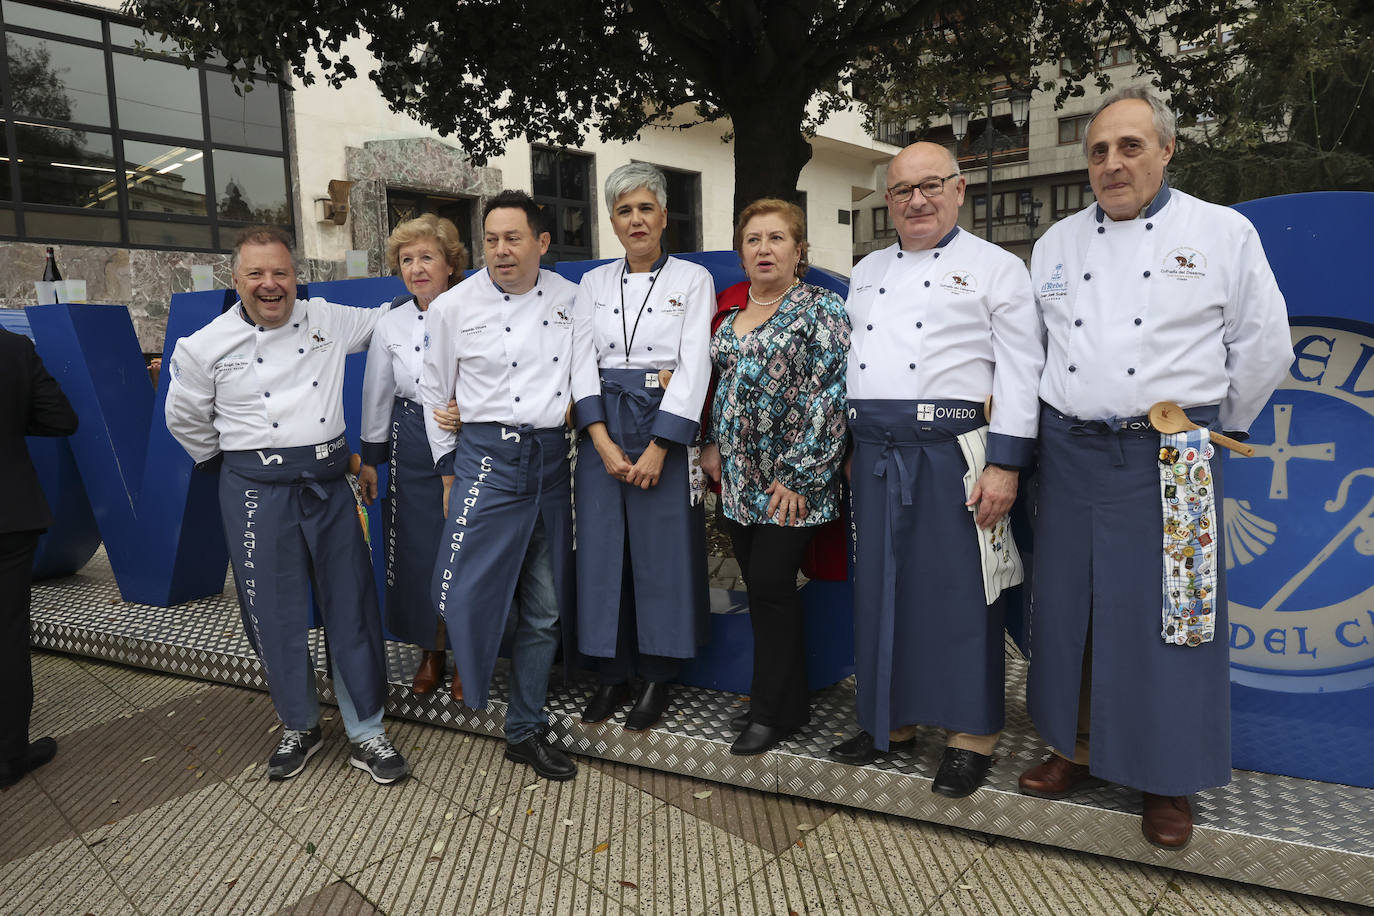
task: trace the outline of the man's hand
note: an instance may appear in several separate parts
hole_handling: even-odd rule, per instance
[[[663,465],[667,450],[661,446],[657,442],[651,441],[645,449],[641,456],[630,469],[626,477],[626,482],[631,485],[646,489],[656,485],[660,478]]]
[[[701,448],[699,456],[700,463],[703,470],[713,482],[719,483],[721,479],[722,463],[719,448],[716,443],[708,443]]]
[[[444,475],[441,477],[443,486],[442,501],[444,516],[447,520],[449,506],[450,492],[456,475]]]
[[[799,525],[807,516],[807,510],[805,497],[787,488],[775,479],[764,492],[771,496],[766,512],[768,518],[778,520],[780,524],[787,526]]]
[[[460,413],[457,407],[456,399],[450,399],[446,409],[435,408],[432,412],[434,418],[439,427],[446,431],[456,431],[462,426]]]
[[[372,505],[377,496],[378,473],[375,466],[364,463],[360,467],[357,477],[361,498],[366,505]]]
[[[989,530],[1009,511],[1016,497],[1019,477],[1018,472],[988,464],[976,482],[966,506],[977,506],[975,521],[978,527]]]

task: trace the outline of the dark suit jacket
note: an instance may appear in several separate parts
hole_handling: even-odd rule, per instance
[[[32,343],[27,337],[0,329],[0,480],[6,490],[0,500],[0,533],[44,529],[52,524],[51,514],[43,494],[25,442],[25,436],[65,436],[77,431],[77,416],[54,378],[47,372]]]

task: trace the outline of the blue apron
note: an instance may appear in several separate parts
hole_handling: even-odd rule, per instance
[[[1090,768],[1094,776],[1160,795],[1184,795],[1231,781],[1228,625],[1224,564],[1218,563],[1216,640],[1194,647],[1165,644],[1160,635],[1163,527],[1158,465],[1159,435],[1141,418],[1108,424],[1069,418],[1046,406],[1041,410],[1041,451],[1036,516],[1033,588],[1027,628],[1031,661],[1027,686],[1028,709],[1039,732],[1051,746],[1071,755],[1074,748],[1084,646],[1091,631],[1092,653]],[[1211,463],[1218,516],[1224,500],[1220,454]],[[1217,408],[1191,408],[1188,415],[1204,426],[1216,420]]]
[[[276,712],[287,729],[304,730],[316,724],[307,718],[316,706],[308,692],[313,689],[307,638],[310,621],[312,585],[324,626],[332,665],[346,684],[360,720],[374,716],[384,705],[387,687],[383,638],[370,557],[359,522],[354,494],[344,476],[349,454],[343,435],[331,442],[314,446],[224,453],[219,486],[221,512],[245,630],[262,663]]]
[[[982,405],[969,401],[851,400],[849,427],[855,442],[851,473],[853,531],[855,540],[854,611],[858,724],[885,750],[890,728],[920,723],[978,735],[1000,731],[1004,722],[1003,601],[986,604],[978,541],[972,513],[965,507],[963,479],[968,468],[955,437],[985,424]],[[954,413],[929,420],[916,419],[920,404]]]
[[[473,709],[487,706],[490,683],[535,522],[542,519],[552,556],[563,636],[565,672],[575,661],[573,608],[572,521],[567,431],[563,428],[508,427],[495,423],[467,423],[462,426],[455,451],[449,509],[432,574],[432,600],[447,623],[457,671],[464,686],[464,704]]]
[[[666,657],[691,659],[710,638],[708,577],[705,554],[704,502],[692,506],[685,445],[673,444],[666,454],[659,483],[646,491],[610,478],[588,435],[583,434],[575,476],[576,511],[581,534],[577,542],[578,645],[582,653],[603,658],[616,656],[625,545],[628,536],[639,653]],[[609,434],[634,463],[647,447],[663,388],[645,388],[645,369],[601,369],[600,374],[605,422]]]
[[[397,397],[393,401],[388,502],[385,537],[386,575],[385,602],[387,627],[401,640],[432,649],[439,617],[432,601],[430,583],[433,573],[435,552],[442,536],[445,521],[442,509],[442,478],[435,469],[427,437],[422,406],[413,400]]]

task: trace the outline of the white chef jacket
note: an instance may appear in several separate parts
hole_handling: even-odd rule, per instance
[[[1291,364],[1293,358],[1285,304],[1252,224],[1240,213],[1165,187],[1137,220],[1112,221],[1095,205],[1053,225],[1033,250],[1031,273],[1047,336],[1047,360],[1039,391],[1041,399],[1064,414],[1090,420],[1144,416],[1157,401],[1173,400],[1185,408],[1219,403],[1221,427],[1228,430],[1247,430]]]
[[[571,395],[572,312],[578,287],[553,271],[541,269],[535,287],[522,295],[506,294],[484,269],[437,297],[428,309],[419,396],[425,408],[426,429],[435,463],[454,449],[457,433],[440,429],[431,412],[444,407],[455,397],[463,422],[490,422],[538,428],[562,427]]]
[[[371,340],[363,383],[361,440],[370,443],[381,443],[390,441],[392,407],[394,396],[418,401],[427,313],[418,309],[415,299],[384,310]]]
[[[931,250],[903,251],[898,244],[867,255],[854,269],[846,306],[852,326],[847,375],[847,399],[899,399],[984,401],[990,393],[993,400],[990,434],[1033,440],[1037,436],[1039,411],[1037,389],[1045,355],[1027,269],[1017,256],[957,227]]]
[[[578,289],[573,318],[573,402],[602,394],[598,369],[672,370],[673,376],[657,410],[674,415],[694,426],[699,423],[710,380],[710,323],[716,309],[715,291],[710,273],[699,265],[667,256],[646,273],[629,273],[624,258],[595,268],[584,275]],[[665,429],[661,434],[673,438]]]
[[[271,330],[251,323],[240,302],[191,335],[178,341],[171,357],[171,375],[165,409],[168,430],[199,463],[222,451],[299,447],[327,442],[344,433],[342,394],[346,355],[366,349],[381,312],[377,309],[342,306],[317,298],[295,300],[289,321]]]

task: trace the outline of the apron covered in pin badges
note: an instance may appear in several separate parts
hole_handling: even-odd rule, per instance
[[[449,510],[432,575],[432,596],[449,629],[456,669],[464,686],[463,702],[471,709],[487,707],[490,683],[536,520],[542,521],[552,557],[554,583],[558,599],[566,671],[575,655],[573,609],[572,529],[568,434],[564,428],[507,427],[497,423],[464,423],[453,456],[454,481],[450,491]]]
[[[1000,731],[1004,720],[1003,603],[986,601],[978,532],[964,497],[964,476],[968,468],[957,437],[984,424],[982,404],[937,400],[936,405],[966,408],[967,420],[918,421],[916,400],[851,400],[849,427],[855,443],[851,468],[852,524],[855,545],[854,610],[858,723],[885,750],[890,728],[920,723],[978,735]]]
[[[1194,647],[1213,640],[1215,633],[1215,597],[1217,578],[1216,550],[1218,531],[1210,463],[1214,450],[1207,429],[1199,429],[1176,434],[1161,434],[1159,459],[1163,520],[1163,607],[1162,636],[1166,643]]]
[[[323,622],[334,675],[343,679],[361,721],[382,710],[386,691],[384,645],[370,558],[357,517],[354,495],[344,476],[349,452],[342,436],[329,443],[304,447],[225,453],[218,486],[221,512],[245,630],[262,663],[276,712],[287,729],[306,730],[315,724],[306,718],[315,707],[310,698],[308,635],[312,587]]]
[[[1161,640],[1164,524],[1161,502],[1160,436],[1143,418],[1111,424],[1078,420],[1046,406],[1042,409],[1038,492],[1036,501],[1033,591],[1028,619],[1030,658],[1027,691],[1028,709],[1041,736],[1060,752],[1073,753],[1085,647],[1092,652],[1090,707],[1090,770],[1097,777],[1158,795],[1184,795],[1231,781],[1229,649],[1226,638],[1184,647]],[[1225,570],[1215,563],[1212,629],[1227,633]],[[1214,503],[1222,502],[1221,462],[1208,470]],[[1216,407],[1195,407],[1187,411],[1198,424],[1214,423]]]
[[[445,521],[442,509],[442,479],[435,470],[425,428],[422,405],[413,400],[397,397],[393,401],[385,543],[386,568],[385,605],[387,627],[402,640],[432,649],[438,617],[431,595],[430,582],[433,572],[436,545],[440,542]]]
[[[604,658],[615,657],[625,544],[628,538],[639,653],[676,658],[692,658],[709,639],[709,597],[705,555],[704,484],[692,482],[694,450],[675,443],[668,449],[658,484],[645,490],[611,479],[588,437],[583,437],[575,470],[577,517],[582,535],[577,541],[578,644],[584,654]],[[634,463],[649,444],[651,428],[664,392],[657,384],[658,374],[641,369],[603,369],[599,371],[607,432]]]

